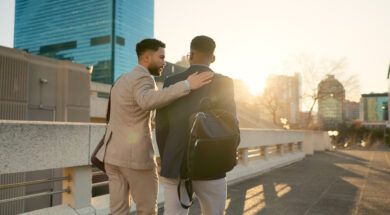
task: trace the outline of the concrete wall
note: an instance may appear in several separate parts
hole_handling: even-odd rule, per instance
[[[304,135],[305,135],[304,141],[303,144],[303,151],[308,155],[313,155],[314,151],[318,151],[331,150],[332,145],[331,144],[331,139],[328,135],[327,132],[319,131],[305,131]]]
[[[71,174],[73,179],[67,187],[79,187],[68,194],[64,194],[63,204],[70,204],[34,211],[28,214],[51,214],[55,213],[74,214],[108,214],[109,195],[91,198],[91,180],[90,155],[102,137],[105,129],[105,124],[83,123],[33,122],[29,121],[0,121],[0,174],[9,174],[28,171],[35,171],[58,168],[65,168],[66,174]],[[328,143],[325,137],[326,132],[315,132],[276,130],[242,129],[241,134],[241,143],[239,147],[239,164],[226,175],[229,184],[238,182],[278,167],[283,166],[305,158],[305,144],[314,144],[319,146],[311,146],[312,149],[323,149]],[[163,202],[163,190],[160,185],[159,202]],[[306,141],[306,139],[311,135],[310,141]],[[77,210],[68,210],[72,207]],[[74,199],[80,199],[76,203]]]
[[[0,154],[0,174],[23,172],[58,168],[82,166],[91,164],[89,159],[92,152],[104,134],[105,125],[98,123],[77,123],[55,122],[41,122],[0,120],[0,151],[5,152]],[[239,148],[250,148],[296,142],[303,142],[305,137],[305,131],[275,130],[243,129],[241,132],[241,142]],[[323,150],[323,144],[315,144],[320,146],[317,148]],[[158,157],[158,149],[156,153]]]

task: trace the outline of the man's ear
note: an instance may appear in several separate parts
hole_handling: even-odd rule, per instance
[[[216,58],[213,54],[211,61],[211,63],[215,62]]]
[[[143,54],[142,58],[143,56],[143,61],[148,64],[151,62],[152,58],[152,52],[148,51],[147,51]]]

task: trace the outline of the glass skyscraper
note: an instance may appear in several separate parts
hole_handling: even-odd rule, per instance
[[[94,66],[92,81],[111,84],[121,75],[131,70],[138,63],[134,45],[143,38],[152,38],[154,34],[154,0],[39,0],[15,0],[15,16],[14,47],[30,53],[53,58],[72,61]]]
[[[318,98],[318,115],[320,120],[322,124],[322,128],[330,130],[331,129],[336,129],[338,125],[344,123],[344,114],[345,94],[345,90],[343,85],[336,79],[334,75],[329,74],[327,78],[321,81],[318,85],[317,100]]]

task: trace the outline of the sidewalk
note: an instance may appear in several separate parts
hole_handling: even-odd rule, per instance
[[[390,149],[386,147],[381,147],[376,150],[339,150],[331,152],[320,152],[290,166],[279,168],[247,181],[228,187],[228,195],[226,215],[254,214],[269,215],[345,215],[390,214]],[[201,214],[199,205],[196,201],[190,211],[191,215]],[[159,215],[163,212],[163,208],[159,208]]]

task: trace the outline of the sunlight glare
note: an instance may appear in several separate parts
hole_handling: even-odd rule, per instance
[[[260,95],[263,90],[264,86],[263,85],[259,83],[255,83],[251,80],[249,81],[245,81],[245,83],[249,86],[250,90],[250,93],[255,96]]]
[[[274,73],[280,72],[275,70],[279,69],[275,66],[279,64],[282,59],[280,53],[274,52],[269,52],[266,54],[260,53],[255,50],[247,51],[249,50],[243,50],[242,47],[234,47],[235,52],[231,53],[223,53],[228,55],[216,62],[216,67],[221,67],[224,74],[229,76],[235,79],[239,79],[245,82],[245,83],[249,88],[252,95],[256,96],[261,94],[263,90],[266,85],[266,80],[269,74]],[[238,55],[235,53],[247,53],[244,55]]]

